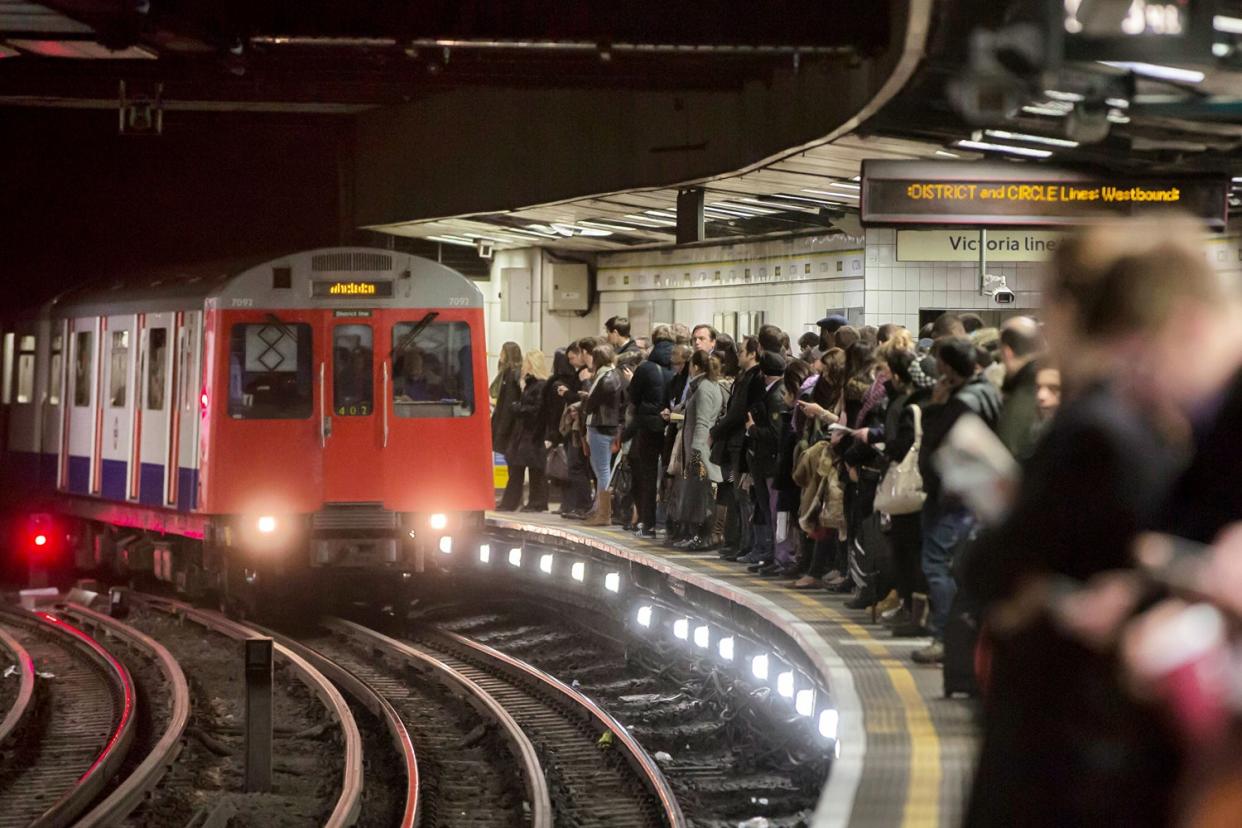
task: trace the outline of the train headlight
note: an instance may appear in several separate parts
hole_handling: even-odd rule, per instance
[[[429,526],[434,530],[442,530],[446,528],[448,523],[448,518],[446,514],[440,513],[435,513],[430,515],[429,520]]]
[[[276,531],[278,524],[275,516],[265,515],[258,518],[256,524],[257,530],[262,534],[271,534]]]

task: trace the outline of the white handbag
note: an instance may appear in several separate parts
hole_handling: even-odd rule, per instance
[[[915,513],[920,511],[926,498],[919,466],[919,456],[923,434],[921,422],[921,409],[916,405],[911,405],[914,414],[915,440],[901,462],[889,466],[882,479],[877,490],[874,502],[874,510],[891,515],[902,515]]]

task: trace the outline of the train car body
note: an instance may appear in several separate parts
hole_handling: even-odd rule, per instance
[[[474,531],[493,498],[482,293],[463,275],[425,259],[386,250],[335,248],[303,252],[246,267],[197,268],[70,293],[8,326],[3,339],[3,416],[6,488],[30,493],[80,527],[71,543],[84,562],[111,560],[190,586],[236,575],[303,567],[373,567],[420,571],[426,558]]]

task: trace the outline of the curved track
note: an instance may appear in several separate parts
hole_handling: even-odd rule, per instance
[[[135,693],[129,670],[88,634],[51,614],[0,607],[0,621],[29,653],[37,672],[35,712],[24,717],[15,734],[17,746],[0,779],[0,826],[66,825],[72,822],[97,798],[123,763],[134,734]]]

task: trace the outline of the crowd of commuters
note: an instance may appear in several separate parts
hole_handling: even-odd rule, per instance
[[[510,461],[511,484],[498,508],[518,508],[528,470],[531,484],[525,510],[546,510],[548,474],[561,482],[561,514],[600,527],[614,522],[651,542],[717,555],[796,589],[851,593],[848,603],[901,636],[925,636],[915,661],[944,664],[945,689],[982,690],[984,737],[967,825],[1242,825],[1242,661],[1237,633],[1242,610],[1242,491],[1230,477],[1242,464],[1242,310],[1236,279],[1207,264],[1198,225],[1188,220],[1138,220],[1094,227],[1059,246],[1049,271],[1039,320],[1018,315],[991,329],[973,314],[944,314],[916,333],[895,325],[856,328],[831,315],[796,340],[770,324],[738,343],[707,325],[657,325],[647,342],[632,340],[627,319],[609,319],[605,338],[580,340],[556,352],[550,373],[542,356],[504,346],[493,436]],[[950,680],[954,661],[967,677]]]
[[[931,639],[914,657],[924,663],[938,663],[959,587],[953,561],[976,527],[973,513],[956,495],[942,490],[932,456],[961,416],[972,414],[997,431],[1016,458],[1025,458],[1058,406],[1060,379],[1046,355],[1040,325],[1026,316],[1008,320],[999,330],[987,328],[977,316],[944,314],[917,336],[897,325],[855,328],[839,316],[827,316],[793,345],[789,334],[770,324],[739,342],[707,325],[657,324],[646,341],[634,340],[627,318],[607,319],[604,337],[579,339],[547,357],[506,342],[494,386],[493,444],[507,459],[510,480],[497,509],[543,512],[549,509],[549,476],[560,484],[560,515],[593,526],[619,525],[637,537],[694,552],[714,552],[762,577],[786,580],[790,588],[849,594],[848,606],[867,609],[896,636]],[[893,479],[904,465],[922,478],[918,502],[886,511],[876,508],[877,491],[887,476]]]

